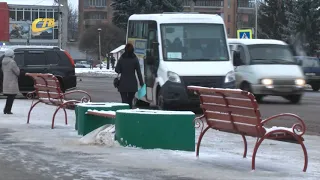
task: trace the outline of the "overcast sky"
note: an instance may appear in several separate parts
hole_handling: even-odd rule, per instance
[[[8,3],[9,4],[14,4],[31,5],[52,5],[54,1],[55,0],[1,0],[2,3],[3,1]],[[74,7],[75,8],[79,9],[78,8],[78,0],[68,0],[70,4],[71,3]]]

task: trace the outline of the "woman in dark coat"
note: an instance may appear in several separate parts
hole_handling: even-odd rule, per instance
[[[118,91],[120,92],[123,104],[124,103],[130,104],[130,108],[132,108],[132,102],[134,98],[135,94],[138,90],[138,85],[136,77],[136,71],[137,73],[140,84],[140,86],[143,86],[144,84],[142,77],[139,61],[137,57],[134,53],[134,49],[132,44],[128,43],[125,47],[125,51],[119,59],[115,69],[116,73],[120,74],[120,82],[118,87]]]

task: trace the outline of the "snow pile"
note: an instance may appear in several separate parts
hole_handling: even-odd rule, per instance
[[[87,76],[92,77],[116,77],[117,75],[117,74],[114,70],[110,69],[101,68],[103,69],[97,68],[92,68],[94,69],[86,68],[75,68],[76,75],[79,77],[89,77]]]
[[[80,144],[93,145],[104,145],[108,147],[118,146],[119,144],[115,141],[114,137],[115,133],[115,126],[113,125],[105,125],[101,127],[100,127],[84,136],[79,140]]]

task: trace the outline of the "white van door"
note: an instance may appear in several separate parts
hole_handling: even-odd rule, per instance
[[[157,24],[155,21],[151,21],[149,22],[148,23],[148,33],[147,48],[145,60],[144,75],[145,82],[147,89],[146,95],[146,99],[148,102],[152,102],[156,97],[157,96],[153,94],[153,89],[154,85],[157,75],[157,71],[159,63],[159,53],[158,49],[159,47],[157,44],[158,40],[157,39]]]

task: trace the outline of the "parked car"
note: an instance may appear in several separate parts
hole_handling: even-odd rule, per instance
[[[76,68],[89,68],[92,66],[86,61],[79,61],[81,62],[77,62],[75,65]]]
[[[295,56],[296,60],[299,61],[305,74],[306,82],[308,84],[312,87],[313,91],[319,91],[320,87],[320,65],[319,61],[317,57],[299,56]]]
[[[14,50],[15,54],[15,60],[21,71],[19,79],[19,86],[20,92],[24,95],[34,90],[32,77],[25,76],[25,73],[50,73],[58,77],[62,91],[76,88],[77,82],[75,72],[75,66],[74,62],[72,58],[68,52],[63,50],[58,47],[52,46],[11,46],[9,47],[2,47],[0,50],[0,57],[2,53],[3,54],[6,48],[10,48]],[[3,75],[1,71],[0,76],[0,89],[2,93],[2,85]]]

